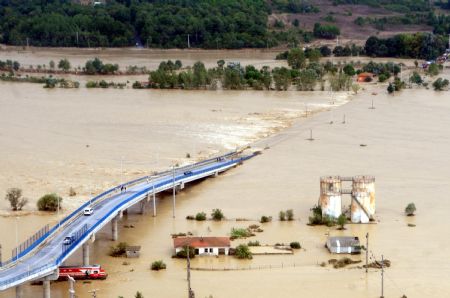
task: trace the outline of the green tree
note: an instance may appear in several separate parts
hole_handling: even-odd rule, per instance
[[[288,69],[284,67],[277,67],[272,70],[273,75],[273,82],[274,80],[276,90],[285,90],[285,91],[289,88],[291,81],[291,77],[290,73]]]
[[[61,59],[58,64],[58,68],[64,71],[66,71],[70,70],[71,66],[71,65],[68,59],[64,58],[65,59]]]
[[[345,225],[347,224],[347,217],[343,214],[341,214],[337,219],[337,223],[342,230],[345,229]]]
[[[395,90],[395,89],[392,83],[389,83],[389,84],[387,88],[388,93],[390,94],[394,92]]]
[[[9,190],[8,188],[5,198],[8,202],[9,201],[11,207],[13,211],[19,211],[28,203],[28,199],[22,197],[22,190],[18,188],[10,188]]]
[[[346,64],[343,69],[344,73],[348,75],[349,76],[353,76],[357,73],[356,72],[354,68],[353,65],[349,64]]]
[[[430,76],[434,76],[438,75],[440,71],[439,66],[435,63],[433,63],[429,65],[427,71]]]
[[[416,211],[416,207],[414,203],[410,203],[406,206],[405,211],[405,213],[409,216],[413,216]]]
[[[423,83],[423,79],[422,78],[418,72],[414,71],[409,80],[410,82],[414,84],[421,85]]]
[[[284,211],[280,211],[279,214],[279,220],[281,221],[285,221],[286,219],[286,212]]]
[[[137,291],[135,295],[135,298],[144,298],[143,294],[141,292]]]
[[[318,78],[317,74],[314,70],[310,69],[305,69],[300,71],[297,82],[297,89],[303,91],[313,91],[316,84],[317,84],[317,80]]]
[[[237,258],[242,259],[252,259],[253,257],[248,245],[244,244],[239,244],[235,249],[235,254]]]
[[[211,215],[213,220],[219,221],[223,219],[224,219],[224,215],[222,211],[220,210],[222,209],[213,209]]]
[[[305,67],[306,65],[306,58],[304,53],[302,49],[296,48],[294,48],[289,51],[287,59],[288,65],[292,67],[294,69],[300,69]]]
[[[62,209],[62,198],[56,194],[54,193],[50,193],[52,194],[47,194],[43,196],[39,199],[37,203],[37,207],[39,211],[56,211],[59,205],[59,209]]]
[[[200,213],[197,213],[195,219],[198,221],[202,221],[206,220],[206,213],[202,212],[198,212]]]
[[[447,79],[438,78],[437,80],[433,82],[433,87],[435,91],[441,91],[448,87],[449,85],[449,80]]]
[[[55,67],[55,63],[52,59],[49,63],[49,66],[52,71]]]
[[[292,209],[288,209],[286,212],[287,220],[290,221],[294,220],[294,213]]]

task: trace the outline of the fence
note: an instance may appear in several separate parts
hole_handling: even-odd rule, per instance
[[[77,231],[70,236],[71,238],[72,236],[70,245],[62,244],[62,253],[64,256],[64,253],[77,243],[82,237],[86,232],[88,229],[88,225],[86,224]]]
[[[191,270],[200,271],[235,271],[254,270],[258,270],[277,269],[290,268],[301,267],[300,265],[295,263],[291,263],[285,264],[286,263],[282,263],[280,264],[256,265],[242,266],[238,266],[232,267],[234,266],[224,267],[191,267]]]

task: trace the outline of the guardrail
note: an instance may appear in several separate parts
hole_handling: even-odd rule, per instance
[[[197,171],[192,171],[192,173],[179,175],[174,177],[170,177],[158,183],[144,189],[132,195],[118,204],[93,225],[89,227],[85,225],[77,231],[77,236],[72,244],[66,249],[63,248],[61,254],[53,262],[32,270],[27,270],[27,271],[9,279],[0,282],[0,288],[10,285],[10,287],[32,279],[42,277],[42,275],[48,272],[49,274],[53,271],[57,269],[60,264],[80,245],[86,241],[95,230],[99,227],[101,228],[108,218],[116,216],[116,215],[125,205],[134,200],[144,196],[152,189],[160,188],[167,185],[169,189],[172,184],[191,176],[197,176],[204,173],[213,172],[222,168],[226,168],[232,165],[238,164],[253,157],[255,154],[247,156],[233,159],[215,166]],[[149,178],[151,176],[146,176],[141,178],[122,184],[107,191],[95,197],[92,201],[97,200],[120,187],[126,185],[131,185]],[[65,222],[78,213],[85,207],[89,205],[90,202],[87,202],[63,220],[61,223]],[[217,157],[188,166],[179,168],[178,171],[188,168],[192,169],[194,165],[201,165],[209,162],[218,160]],[[55,225],[47,234],[46,238],[57,229],[58,225]],[[234,151],[233,153],[222,156],[220,157],[227,157],[235,154]],[[170,173],[173,171],[166,171],[165,173]],[[45,239],[40,240],[42,243]]]

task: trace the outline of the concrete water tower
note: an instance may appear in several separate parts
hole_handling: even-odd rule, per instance
[[[342,197],[341,192],[342,188],[342,184],[341,180],[339,176],[329,176],[325,177],[321,177],[320,182],[320,190],[319,205],[322,209],[322,216],[327,215],[331,217],[336,218],[340,216],[342,212]]]
[[[353,178],[352,187],[351,217],[351,221],[354,223],[368,223],[373,217],[375,213],[375,178],[371,176],[357,176]]]

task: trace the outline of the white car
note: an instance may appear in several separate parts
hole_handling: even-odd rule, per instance
[[[84,210],[83,214],[86,216],[89,216],[93,214],[93,208],[90,207],[86,207]]]

